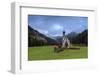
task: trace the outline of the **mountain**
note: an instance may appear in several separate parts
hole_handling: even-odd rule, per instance
[[[79,34],[75,32],[72,32],[66,35],[68,39],[69,39],[71,43],[73,43],[73,39]]]
[[[67,34],[67,36],[69,39],[77,36],[79,34],[75,32],[70,32],[72,33]]]
[[[28,45],[31,46],[37,46],[50,45],[54,45],[59,43],[55,40],[49,37],[48,37],[45,35],[41,33],[29,26],[28,27]]]
[[[62,36],[56,36],[55,38],[54,36],[55,40],[58,40],[56,41],[60,44],[62,44]]]
[[[74,38],[73,39],[72,43],[79,44],[86,44],[87,46],[88,42],[88,30],[87,29],[85,30],[84,31],[80,33]]]

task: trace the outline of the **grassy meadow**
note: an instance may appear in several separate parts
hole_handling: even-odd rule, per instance
[[[57,53],[54,52],[54,46],[44,46],[30,47],[28,49],[28,59],[29,61],[36,60],[49,60],[62,59],[75,59],[84,58],[88,58],[88,50],[86,46],[80,46],[76,45],[78,46],[71,46],[75,48],[81,48],[79,49],[65,49],[64,51]]]

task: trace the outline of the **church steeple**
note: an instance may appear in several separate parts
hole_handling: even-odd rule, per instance
[[[63,31],[63,36],[65,36],[65,31]]]

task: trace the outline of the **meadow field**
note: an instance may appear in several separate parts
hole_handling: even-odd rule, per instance
[[[35,47],[29,47],[28,50],[28,59],[29,61],[36,60],[50,60],[63,59],[78,59],[82,58],[80,59],[84,58],[88,58],[88,50],[86,46],[71,46],[74,48],[80,48],[78,49],[65,49],[64,51],[57,53],[54,52],[54,46],[39,46]]]

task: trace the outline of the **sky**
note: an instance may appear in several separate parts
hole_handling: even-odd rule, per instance
[[[85,30],[86,29],[88,29],[88,17],[74,16],[51,16],[37,15],[28,15],[28,25],[32,27],[34,29],[38,31],[43,34],[47,35],[48,36],[52,36],[50,37],[55,36],[62,36],[62,31],[65,31],[66,33],[67,34],[73,32],[79,33]]]

